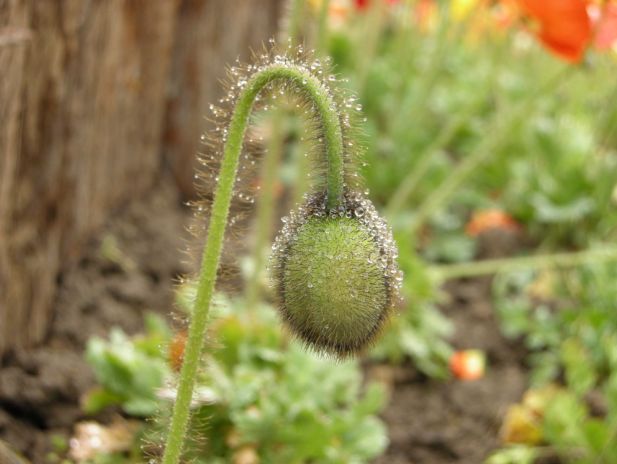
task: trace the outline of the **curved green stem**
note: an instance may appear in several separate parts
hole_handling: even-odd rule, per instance
[[[249,79],[237,101],[228,130],[228,136],[225,146],[212,208],[206,244],[204,248],[195,304],[190,325],[172,418],[162,464],[178,464],[181,455],[190,412],[190,406],[207,324],[210,304],[215,284],[232,195],[244,138],[251,111],[257,96],[263,88],[273,81],[279,81],[290,84],[304,94],[312,102],[321,122],[327,165],[327,204],[330,209],[336,207],[342,199],[344,187],[343,139],[336,106],[327,91],[316,77],[298,67],[280,64],[273,64],[260,69]]]

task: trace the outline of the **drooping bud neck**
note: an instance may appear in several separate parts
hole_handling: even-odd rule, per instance
[[[264,66],[254,73],[246,82],[237,100],[234,112],[229,127],[229,136],[225,149],[224,157],[240,152],[252,107],[260,91],[270,83],[276,81],[282,81],[286,87],[302,95],[306,101],[310,102],[319,120],[323,137],[324,149],[323,155],[327,167],[326,178],[327,205],[329,209],[334,209],[341,204],[344,191],[344,149],[343,136],[336,104],[329,91],[319,79],[306,70],[296,65],[274,63]]]

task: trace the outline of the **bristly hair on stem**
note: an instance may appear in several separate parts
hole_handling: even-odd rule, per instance
[[[197,215],[202,217],[209,210],[207,239],[203,252],[196,294],[171,423],[163,459],[163,464],[178,464],[181,455],[190,412],[190,405],[208,319],[209,309],[216,280],[232,198],[243,194],[236,189],[238,171],[242,177],[241,160],[251,116],[255,109],[272,103],[279,98],[292,96],[300,113],[307,118],[307,134],[310,138],[315,161],[312,171],[313,194],[325,194],[325,207],[332,212],[345,214],[347,206],[346,194],[351,191],[358,192],[359,178],[355,164],[361,149],[358,134],[353,133],[354,124],[352,120],[361,109],[354,98],[337,89],[336,76],[330,73],[328,61],[314,58],[300,47],[296,49],[290,46],[283,52],[265,50],[255,57],[255,63],[245,67],[237,66],[230,69],[227,93],[219,102],[220,106],[211,106],[216,128],[204,140],[211,148],[211,155],[202,158],[202,168],[196,177],[207,188],[215,184],[213,202],[209,208],[206,200],[195,204]],[[363,252],[368,258],[385,250],[372,240],[382,235],[373,235],[360,224],[352,220],[352,226],[333,217],[333,230],[338,234],[353,229],[362,239]],[[396,255],[388,248],[389,255],[379,260],[389,264],[383,272],[372,273],[374,287],[382,288],[380,302],[374,309],[386,311],[385,303],[391,300],[388,292],[391,287],[382,279],[387,279]],[[361,268],[355,275],[354,282],[360,284],[364,275]],[[352,289],[343,295],[348,298],[357,295]],[[382,320],[379,314],[371,314],[372,319]],[[356,324],[363,324],[361,312]],[[220,167],[211,166],[220,159]],[[370,268],[371,272],[378,269],[377,265]],[[299,248],[297,256],[304,256]],[[372,325],[368,331],[376,331]],[[350,256],[356,256],[351,249]]]
[[[228,69],[227,76],[222,82],[225,92],[216,105],[211,103],[209,120],[213,128],[201,138],[206,152],[199,154],[200,167],[195,176],[196,184],[201,200],[193,203],[199,220],[209,213],[212,192],[219,176],[219,164],[227,140],[234,109],[242,92],[246,87],[252,76],[268,67],[280,66],[311,77],[315,85],[325,92],[334,113],[338,115],[342,150],[342,185],[344,189],[361,190],[362,186],[358,170],[363,161],[364,145],[364,135],[360,129],[361,107],[356,97],[345,87],[346,81],[332,72],[330,58],[319,58],[302,46],[277,48],[271,40],[271,48],[264,48],[253,56],[251,64],[245,65],[239,63]],[[323,122],[315,105],[314,99],[306,89],[306,84],[296,79],[278,78],[269,81],[253,99],[252,114],[258,114],[267,111],[282,100],[294,106],[303,123],[303,145],[307,147],[306,155],[311,161],[311,166],[306,174],[311,182],[311,192],[321,191],[327,186],[329,173],[328,159],[324,156],[327,142],[324,136]],[[247,133],[243,140],[244,148],[240,162],[236,186],[243,185],[248,178],[254,175],[257,153],[262,152],[263,136],[253,131],[250,123]],[[252,204],[253,193],[234,189],[234,202]]]

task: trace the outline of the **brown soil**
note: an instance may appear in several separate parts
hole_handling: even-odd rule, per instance
[[[499,430],[506,408],[511,404],[519,400],[526,386],[526,372],[523,365],[524,353],[519,346],[507,342],[499,333],[490,302],[490,282],[486,279],[476,279],[468,281],[459,281],[447,286],[452,301],[442,309],[455,323],[453,345],[458,349],[478,348],[486,351],[488,359],[487,373],[482,379],[474,381],[461,381],[453,380],[445,382],[428,379],[410,367],[400,368],[396,376],[390,403],[383,415],[389,429],[390,445],[385,456],[377,460],[377,464],[442,464],[446,463],[473,464],[481,463],[499,444]]]
[[[91,335],[105,336],[113,325],[120,327],[130,334],[141,330],[144,310],[169,315],[173,302],[173,282],[189,269],[182,254],[188,234],[184,231],[190,214],[181,205],[173,188],[164,181],[142,202],[127,207],[110,222],[100,239],[91,243],[82,260],[62,275],[56,304],[58,316],[45,346],[25,353],[14,354],[0,363],[0,446],[2,440],[38,464],[46,462],[44,457],[50,448],[50,438],[56,434],[69,438],[74,422],[84,418],[79,408],[79,399],[95,382],[83,356],[84,345]],[[509,343],[500,336],[490,303],[489,281],[485,280],[458,281],[447,288],[452,300],[443,309],[456,325],[454,344],[457,348],[478,348],[488,351],[489,368],[485,378],[472,382],[441,382],[428,379],[409,366],[386,368],[394,373],[394,387],[390,405],[382,415],[388,425],[391,443],[386,455],[378,460],[378,464],[480,463],[498,444],[498,429],[506,407],[520,398],[527,382],[520,348]]]
[[[173,282],[188,270],[180,253],[185,247],[188,212],[182,208],[172,185],[167,182],[163,182],[142,201],[127,207],[112,219],[99,239],[89,244],[81,260],[63,274],[60,279],[60,291],[56,301],[57,315],[45,346],[25,353],[17,353],[2,361],[0,371],[0,439],[29,458],[36,464],[46,463],[45,454],[50,450],[50,437],[56,434],[68,438],[74,423],[82,417],[78,400],[94,383],[94,378],[83,356],[86,341],[93,335],[106,336],[113,325],[119,327],[131,334],[143,329],[143,312],[148,311],[169,315],[173,300]],[[0,464],[4,463],[0,452]]]

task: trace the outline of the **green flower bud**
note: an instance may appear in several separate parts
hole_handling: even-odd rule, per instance
[[[374,340],[390,313],[402,279],[396,263],[397,251],[390,231],[369,200],[357,194],[347,194],[339,208],[327,211],[324,195],[310,197],[304,205],[284,219],[284,227],[274,244],[272,266],[282,316],[295,335],[315,349],[333,353],[342,357],[358,352]]]

